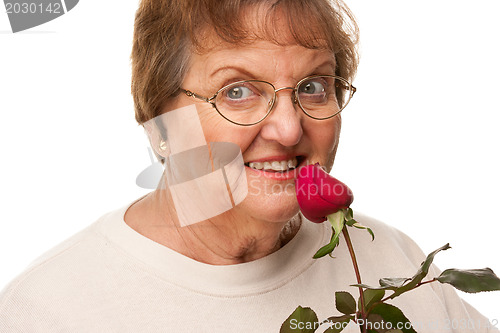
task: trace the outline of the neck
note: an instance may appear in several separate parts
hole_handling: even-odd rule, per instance
[[[200,262],[215,265],[227,265],[248,262],[264,257],[276,251],[294,237],[300,226],[300,219],[299,215],[289,221],[281,222],[273,222],[254,219],[239,213],[237,207],[216,217],[185,227],[179,226],[172,203],[166,191],[156,191],[151,193],[131,206],[125,215],[125,221],[129,226],[146,237],[175,251]]]

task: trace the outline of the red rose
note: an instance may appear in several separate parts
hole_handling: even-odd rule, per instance
[[[295,183],[297,199],[302,213],[306,218],[313,222],[318,223],[324,222],[328,215],[335,213],[340,210],[348,208],[354,199],[352,192],[346,185],[330,175],[323,170],[318,163],[302,167],[298,170],[298,176]]]

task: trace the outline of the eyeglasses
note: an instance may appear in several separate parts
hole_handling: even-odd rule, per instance
[[[257,124],[264,120],[271,112],[276,100],[276,93],[282,90],[292,90],[291,98],[293,103],[298,105],[307,116],[317,120],[323,120],[331,118],[340,113],[347,105],[356,91],[355,87],[351,85],[349,81],[341,77],[329,75],[316,75],[307,77],[299,81],[295,87],[285,87],[277,89],[269,82],[258,80],[247,80],[235,82],[225,86],[219,90],[211,97],[204,97],[189,90],[181,89],[186,95],[210,103],[222,117],[232,123],[243,126],[249,126]]]

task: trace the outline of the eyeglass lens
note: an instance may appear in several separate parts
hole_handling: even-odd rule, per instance
[[[232,121],[241,124],[252,124],[264,119],[269,112],[274,102],[275,96],[275,89],[270,83],[254,80],[248,80],[234,83],[224,87],[219,91],[215,100],[215,104],[217,109],[223,116]],[[327,76],[317,76],[301,80],[296,88],[295,96],[299,105],[306,114],[314,118],[323,119],[330,117],[342,110],[349,100],[351,95],[350,86],[347,81],[344,81],[338,78]]]

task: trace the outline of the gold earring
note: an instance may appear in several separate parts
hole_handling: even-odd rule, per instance
[[[165,141],[163,140],[161,140],[159,144],[159,149],[162,151],[166,151],[167,149],[167,145]]]

